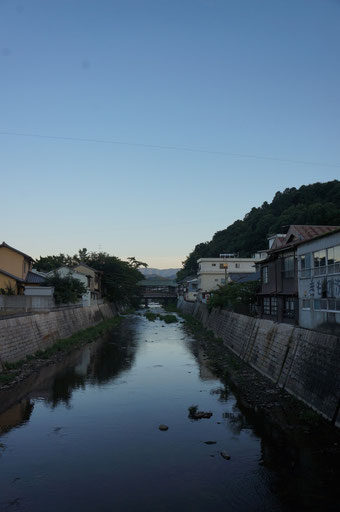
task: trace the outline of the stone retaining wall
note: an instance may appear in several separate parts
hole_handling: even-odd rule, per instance
[[[88,307],[67,309],[64,310],[19,317],[11,318],[0,320],[0,372],[2,362],[15,362],[24,358],[28,355],[34,354],[37,350],[43,350],[49,347],[59,339],[66,338],[78,331],[100,323],[104,319],[112,317],[116,315],[114,307],[108,304],[103,304]]]
[[[210,314],[205,304],[180,301],[178,307],[184,313],[192,315],[208,329],[213,331],[216,337],[222,338],[225,345],[254,368],[296,397],[300,399],[340,427],[340,339],[335,336],[272,321],[250,317],[223,310],[213,309]]]

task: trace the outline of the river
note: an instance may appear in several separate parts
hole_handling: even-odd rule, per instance
[[[15,389],[0,397],[13,405],[0,414],[0,510],[37,512],[64,511],[198,511],[226,510],[234,512],[308,510],[318,510],[313,494],[312,456],[306,451],[306,462],[298,473],[292,471],[285,447],[276,439],[268,435],[265,426],[256,421],[256,415],[248,414],[228,385],[223,384],[208,368],[204,351],[181,323],[167,324],[159,320],[151,322],[141,315],[124,316],[121,325],[103,340],[96,341],[67,356],[63,362],[47,366]],[[188,407],[197,404],[201,410],[213,412],[211,419],[192,420],[188,416]],[[334,502],[328,500],[324,510],[337,510]],[[169,426],[168,431],[159,431],[160,423]],[[228,452],[230,460],[223,458],[220,452]]]

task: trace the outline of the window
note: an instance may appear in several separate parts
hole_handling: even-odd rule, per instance
[[[216,283],[218,280],[218,278],[216,278],[215,281]]]
[[[263,300],[263,310],[264,314],[269,315],[270,315],[270,299],[269,297],[265,297]]]
[[[220,269],[228,269],[228,264],[226,263],[221,263],[219,266]]]
[[[240,268],[240,264],[238,263],[236,263],[235,266],[235,268]]]
[[[277,298],[275,297],[271,297],[271,315],[276,315],[277,313]]]
[[[302,299],[302,309],[309,310],[310,310],[311,304],[309,303],[311,303],[310,299]]]
[[[313,253],[314,267],[314,274],[315,276],[319,275],[323,275],[326,274],[326,250],[321,250]]]
[[[314,308],[315,310],[328,311],[340,311],[340,300],[336,299],[314,299]]]
[[[295,299],[292,297],[287,297],[285,298],[284,307],[283,316],[287,318],[294,318],[295,316]]]
[[[327,249],[327,257],[328,269],[328,273],[340,273],[340,245]]]
[[[311,253],[307,253],[309,254],[302,255],[300,258],[300,262],[301,278],[311,277]]]
[[[262,274],[262,282],[263,284],[267,284],[268,282],[268,266],[263,266],[261,270]]]
[[[276,315],[277,313],[277,298],[275,297],[264,297],[263,300],[263,313],[267,315]]]
[[[283,263],[283,277],[286,278],[293,278],[294,276],[294,256],[287,256],[289,257],[285,257]]]
[[[215,267],[216,265],[216,263],[212,263],[212,266]]]

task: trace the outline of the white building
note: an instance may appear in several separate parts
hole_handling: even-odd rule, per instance
[[[227,254],[217,258],[200,258],[198,261],[198,297],[201,301],[205,299],[205,294],[209,293],[227,282],[231,282],[231,275],[251,274],[256,272],[255,264],[259,261],[259,258],[240,258],[233,254]]]
[[[53,276],[56,272],[59,276],[63,278],[69,276],[82,282],[87,289],[86,293],[82,297],[82,303],[84,307],[91,305],[91,291],[88,286],[88,279],[86,275],[66,266],[62,266],[58,268],[47,273],[46,276],[49,277]]]
[[[318,236],[308,241],[302,243],[297,247],[298,265],[298,284],[299,306],[299,325],[306,328],[318,330],[331,333],[336,335],[340,335],[340,228],[333,231]]]

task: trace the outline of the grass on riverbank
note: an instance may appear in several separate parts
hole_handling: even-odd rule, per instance
[[[156,314],[152,312],[149,311],[143,314],[149,321],[155,321],[157,318],[164,321],[164,322],[168,324],[178,322],[178,318],[174,315],[170,314],[163,315],[159,314]]]
[[[40,359],[46,360],[51,358],[57,354],[65,354],[90,342],[107,332],[121,322],[121,318],[117,316],[113,318],[106,319],[99,324],[77,332],[67,338],[56,341],[52,346],[45,349],[37,351],[34,355],[28,355],[26,358],[13,363],[6,362],[2,364],[4,369],[0,374],[0,386],[10,383],[18,376],[23,365],[29,362]]]

